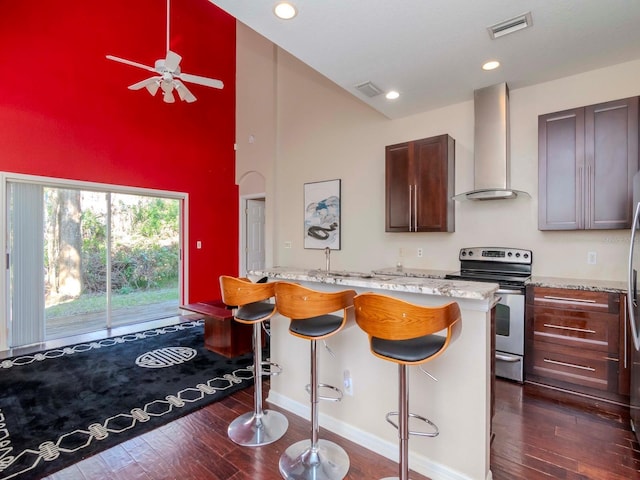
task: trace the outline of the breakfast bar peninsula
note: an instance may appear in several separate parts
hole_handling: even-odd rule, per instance
[[[411,412],[429,419],[437,425],[440,433],[435,438],[412,436],[410,444],[410,469],[434,479],[469,480],[491,480],[490,462],[492,311],[497,299],[497,284],[354,272],[313,270],[284,267],[275,267],[249,272],[252,278],[268,277],[268,281],[295,282],[316,290],[333,291],[352,289],[359,293],[374,292],[388,295],[421,305],[441,305],[455,300],[463,313],[460,332],[444,354],[429,363],[425,368],[436,380],[427,375],[417,366],[410,368],[409,395]],[[321,402],[319,425],[397,462],[397,431],[385,421],[385,414],[398,409],[397,366],[370,355],[368,337],[351,318],[347,327],[327,341],[326,349],[319,343],[319,382],[339,387],[346,393],[340,402]],[[309,378],[309,343],[288,333],[289,320],[277,314],[271,321],[270,358],[282,367],[282,373],[271,378],[268,401],[302,417],[309,418],[309,400],[305,387]],[[422,430],[422,424],[411,422],[410,430]]]

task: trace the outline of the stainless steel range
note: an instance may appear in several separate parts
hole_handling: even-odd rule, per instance
[[[499,285],[498,295],[500,299],[496,307],[496,375],[523,383],[523,375],[525,307],[525,283],[531,277],[532,265],[532,252],[528,250],[500,247],[473,247],[461,249],[459,254],[460,266],[460,271],[446,275],[446,279],[453,279],[484,282],[493,282]]]

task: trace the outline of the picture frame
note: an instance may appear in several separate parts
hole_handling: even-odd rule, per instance
[[[324,249],[328,247],[332,250],[340,250],[341,246],[341,179],[304,183],[304,249]]]

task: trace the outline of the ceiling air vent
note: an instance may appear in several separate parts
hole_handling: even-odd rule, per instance
[[[365,95],[369,97],[374,97],[381,94],[382,90],[371,82],[369,81],[355,86],[355,88]]]
[[[532,20],[531,12],[526,13],[504,21],[489,27],[488,28],[489,34],[492,39],[495,39],[529,27],[532,25]]]

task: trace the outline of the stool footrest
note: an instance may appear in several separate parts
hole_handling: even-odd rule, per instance
[[[317,388],[324,388],[332,390],[336,393],[336,396],[328,396],[318,395],[318,399],[323,400],[335,402],[341,401],[343,397],[343,391],[338,388],[334,386],[326,384],[319,383]],[[312,385],[308,384],[304,387],[307,393],[311,394],[311,386]]]
[[[274,362],[268,361],[261,361],[262,371],[262,376],[276,376],[282,373],[282,367],[278,364]]]
[[[413,413],[408,413],[409,417],[417,419],[426,423],[432,427],[433,431],[429,432],[415,431],[409,431],[409,434],[412,435],[428,437],[435,437],[439,435],[439,430],[436,424],[424,417]],[[386,416],[386,421],[397,429],[400,427],[395,422],[390,418],[399,415],[399,412],[389,412]]]

